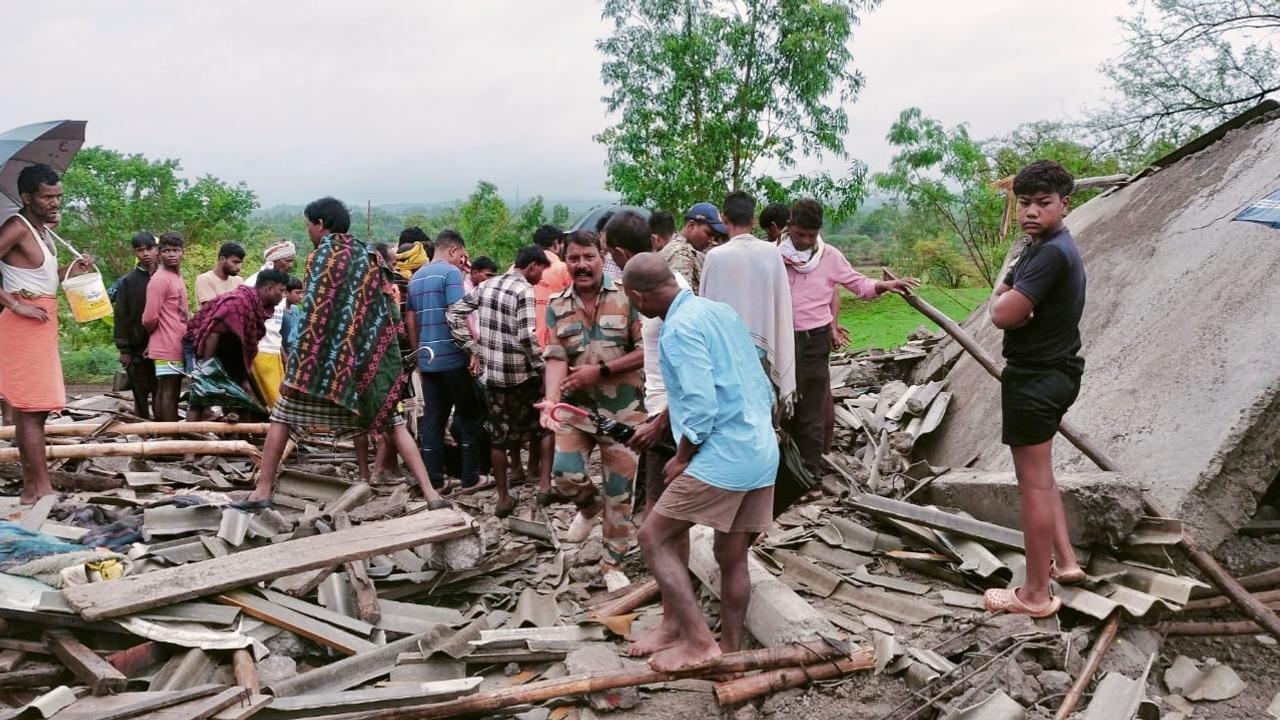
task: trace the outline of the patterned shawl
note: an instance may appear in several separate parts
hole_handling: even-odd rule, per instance
[[[355,413],[369,427],[382,427],[395,410],[404,378],[402,359],[398,350],[399,324],[393,312],[392,299],[384,292],[392,277],[381,256],[365,243],[347,234],[333,234],[323,237],[305,262],[303,300],[299,307],[299,329],[296,343],[287,360],[284,385],[295,391],[339,405]]]
[[[242,285],[204,304],[189,323],[188,335],[198,353],[209,333],[223,328],[236,336],[241,342],[246,372],[251,370],[261,340],[265,334],[265,322],[273,312],[263,306],[255,287]]]

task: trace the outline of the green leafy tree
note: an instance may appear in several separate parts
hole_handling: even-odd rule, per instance
[[[491,255],[500,265],[512,261],[520,243],[515,237],[510,211],[506,203],[499,195],[495,185],[486,181],[480,181],[476,188],[458,210],[458,229],[466,240],[472,256]]]
[[[607,89],[605,105],[619,120],[597,137],[608,152],[608,187],[620,193],[625,202],[652,207],[686,207],[694,202],[720,199],[730,189],[748,189],[772,201],[803,194],[819,197],[831,208],[833,221],[852,212],[860,200],[865,168],[856,161],[845,178],[825,175],[774,177],[769,168],[789,172],[800,157],[846,157],[843,139],[847,126],[845,107],[853,102],[864,83],[861,74],[851,68],[849,42],[859,14],[874,7],[879,0],[746,0],[730,3],[707,0],[604,0],[604,17],[613,23],[612,34],[597,43],[605,58],[601,74]]]
[[[1149,160],[1152,143],[1174,143],[1233,116],[1280,90],[1280,59],[1274,41],[1280,26],[1280,9],[1275,0],[1129,0],[1136,12],[1132,17],[1122,18],[1125,50],[1101,69],[1114,85],[1116,97],[1093,114],[1092,122],[1117,150]]]
[[[908,108],[902,112],[888,133],[888,140],[896,150],[888,171],[877,175],[874,180],[880,188],[901,199],[916,212],[930,216],[971,263],[977,277],[987,284],[993,284],[1008,244],[1001,236],[1000,227],[1005,202],[1003,194],[991,186],[995,179],[994,169],[979,143],[973,140],[964,124],[948,129],[937,120],[924,116],[919,108]]]
[[[565,204],[557,204],[553,206],[552,210],[550,223],[560,228],[567,228],[572,221],[570,210]]]
[[[518,242],[518,247],[522,247],[532,242],[533,233],[539,227],[547,222],[544,200],[541,195],[535,195],[521,208],[513,228],[513,239]]]
[[[109,277],[117,276],[134,266],[129,240],[138,231],[147,230],[157,234],[168,231],[180,232],[191,247],[212,246],[215,250],[223,241],[243,239],[249,230],[248,218],[257,206],[256,195],[243,184],[231,185],[209,175],[192,182],[178,176],[182,166],[176,159],[150,160],[139,154],[129,155],[101,147],[89,147],[79,152],[63,178],[66,197],[64,220],[59,231],[82,251],[93,254]]]

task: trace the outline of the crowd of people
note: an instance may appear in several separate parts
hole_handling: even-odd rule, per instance
[[[490,257],[470,258],[466,237],[451,229],[430,237],[418,227],[404,229],[396,246],[374,245],[351,236],[348,208],[331,196],[314,201],[303,210],[311,244],[300,279],[291,275],[298,249],[286,240],[267,248],[260,270],[241,281],[245,250],[235,242],[222,245],[216,265],[195,282],[197,309],[192,315],[181,271],[185,242],[177,233],[140,233],[131,240],[139,264],[113,287],[120,361],[132,382],[138,417],[177,421],[182,380],[189,379],[187,420],[264,418],[270,421],[254,490],[235,505],[248,511],[268,507],[289,435],[324,430],[353,437],[361,475],[409,473],[432,508],[446,507],[452,491],[495,484],[497,517],[509,516],[521,504],[518,483],[537,477],[533,503],[572,503],[578,510],[563,540],[582,543],[599,521],[605,551],[599,573],[609,590],[628,584],[623,559],[637,543],[662,592],[663,621],[628,647],[661,671],[693,668],[739,648],[749,589],[746,558],[750,543],[772,523],[781,436],[790,435],[807,470],[821,475],[833,416],[827,361],[849,337],[838,321],[841,287],[865,300],[914,290],[917,279],[874,280],[857,272],[838,249],[822,241],[823,207],[813,198],[758,209],[752,196],[735,190],[717,204],[699,201],[686,211],[679,230],[672,214],[656,211],[647,217],[625,209],[606,215],[594,230],[540,226],[504,273]],[[1064,169],[1050,163],[1028,167],[1014,183],[1024,230],[1042,242],[1001,284],[991,318],[1008,333],[1005,350],[1019,385],[1006,381],[1005,433],[1034,516],[1028,530],[1028,586],[987,598],[1001,609],[1036,614],[1047,612],[1049,559],[1056,554],[1055,578],[1080,572],[1066,537],[1046,448],[1080,384],[1078,313],[1083,304],[1083,271],[1061,219],[1072,184]],[[56,289],[51,234],[61,192],[56,173],[46,167],[21,177],[24,222],[0,225],[0,269],[5,275],[1,325],[22,323],[21,352],[52,354],[52,372],[29,390],[15,387],[9,329],[0,359],[0,385],[17,413],[26,502],[53,491],[43,465],[43,416],[63,405],[54,316],[43,304]],[[687,572],[690,526],[711,526],[722,579],[721,634],[717,642],[703,622]],[[1035,389],[1053,380],[1049,398]]]

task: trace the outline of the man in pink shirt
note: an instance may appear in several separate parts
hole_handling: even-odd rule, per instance
[[[779,251],[783,258],[791,291],[796,361],[797,399],[789,430],[808,469],[817,475],[821,475],[825,417],[830,400],[828,359],[832,348],[832,296],[837,286],[844,286],[860,298],[873,300],[885,292],[907,293],[920,282],[913,278],[890,281],[874,281],[857,272],[839,250],[824,243],[820,236],[823,219],[822,205],[813,199],[803,199],[793,203],[787,232],[779,240]]]
[[[160,265],[147,285],[146,302],[142,317],[143,328],[150,334],[146,354],[156,365],[156,389],[153,398],[153,413],[157,421],[178,421],[178,403],[182,380],[186,373],[184,343],[189,313],[188,291],[180,270],[184,252],[184,240],[178,233],[169,232],[160,236],[158,244]]]

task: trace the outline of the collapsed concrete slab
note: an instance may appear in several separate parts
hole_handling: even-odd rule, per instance
[[[1280,308],[1280,230],[1231,220],[1238,212],[1280,185],[1280,119],[1274,111],[1221,134],[1219,139],[1118,190],[1096,198],[1072,212],[1066,221],[1078,242],[1089,275],[1088,298],[1081,328],[1087,365],[1080,396],[1067,419],[1101,445],[1129,473],[1152,480],[1152,491],[1176,514],[1189,523],[1205,547],[1215,548],[1255,512],[1257,500],[1280,470],[1280,338],[1275,317]],[[922,446],[932,464],[1003,471],[1012,467],[1008,451],[1000,443],[999,387],[978,364],[966,355],[946,375],[955,399],[943,425]],[[989,352],[998,356],[1002,339],[980,306],[964,325]],[[1092,469],[1090,462],[1060,438],[1054,447],[1057,466],[1069,470]],[[933,352],[948,352],[949,341]]]
[[[1072,543],[1083,546],[1098,544],[1108,546],[1118,545],[1136,526],[1143,513],[1142,501],[1143,483],[1122,474],[1097,471],[1088,472],[1059,473],[1056,478],[1062,493]],[[1013,472],[954,470],[935,479],[924,492],[926,503],[963,510],[979,520],[1021,530],[1020,503],[1016,478]]]

